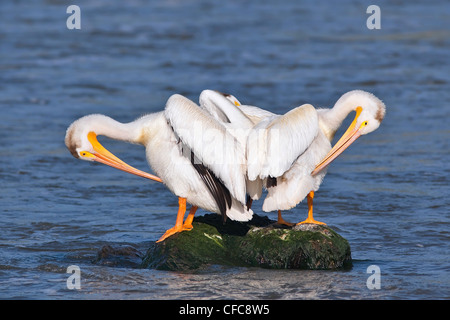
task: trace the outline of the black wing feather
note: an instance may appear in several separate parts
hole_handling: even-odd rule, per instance
[[[226,212],[228,208],[231,208],[232,201],[230,192],[220,180],[205,166],[197,159],[191,150],[191,162],[194,167],[199,174],[205,184],[213,197],[217,204],[224,221],[225,223],[226,217]]]
[[[266,186],[268,188],[277,186],[277,179],[278,178],[269,176],[267,179]]]

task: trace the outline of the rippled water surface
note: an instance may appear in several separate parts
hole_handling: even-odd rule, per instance
[[[81,30],[67,30],[66,25],[68,2],[59,0],[35,1],[2,1],[0,5],[0,182],[0,298],[31,299],[425,299],[450,299],[449,224],[450,65],[450,4],[445,1],[427,1],[422,4],[398,1],[381,2],[381,30],[367,30],[366,23],[368,2],[345,0],[331,7],[324,1],[152,1],[136,0],[113,3],[105,0],[77,1],[82,13]],[[379,130],[360,139],[332,165],[315,199],[316,218],[326,222],[350,242],[354,264],[350,271],[282,271],[214,266],[198,272],[181,273],[99,265],[94,262],[98,251],[105,245],[130,245],[143,252],[175,221],[178,199],[163,186],[104,166],[78,161],[70,155],[63,143],[66,128],[73,120],[90,113],[106,114],[122,122],[130,121],[145,113],[161,110],[170,94],[181,93],[197,102],[200,91],[206,88],[232,93],[244,103],[257,105],[280,114],[303,103],[331,107],[342,93],[357,88],[373,92],[387,104],[387,115]],[[114,153],[139,168],[148,170],[142,147],[104,139],[103,143]],[[378,265],[381,271],[381,290],[369,290],[366,285],[368,265]],[[78,265],[81,270],[81,290],[67,290],[68,265]],[[303,220],[306,215],[306,204],[302,203],[285,214],[287,220]],[[263,215],[260,201],[253,208]]]

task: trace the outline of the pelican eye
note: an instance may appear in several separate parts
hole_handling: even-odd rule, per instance
[[[80,156],[85,157],[87,157],[92,158],[93,156],[90,152],[86,151],[80,151]]]
[[[368,125],[368,121],[365,121],[364,124],[366,127]]]

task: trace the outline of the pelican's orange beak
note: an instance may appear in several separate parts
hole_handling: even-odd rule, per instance
[[[133,167],[124,162],[111,153],[98,142],[96,134],[93,132],[88,133],[88,140],[92,145],[95,152],[93,153],[86,151],[79,152],[82,157],[90,158],[91,160],[99,162],[129,173],[159,182],[163,182],[160,178],[154,175],[144,172]]]
[[[367,125],[367,122],[363,122],[359,128],[355,128],[358,119],[362,111],[362,107],[357,107],[356,114],[355,118],[341,138],[338,141],[335,145],[320,163],[316,167],[311,174],[313,176],[319,173],[341,154],[348,147],[361,136],[360,130]]]

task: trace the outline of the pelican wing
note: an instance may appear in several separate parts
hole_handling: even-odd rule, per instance
[[[255,106],[245,105],[240,105],[239,108],[255,125],[264,119],[274,116],[276,116],[277,115],[269,111],[259,108]]]
[[[231,124],[231,128],[249,128],[253,127],[253,122],[243,113],[241,109],[226,98],[226,94],[221,93],[217,91],[209,90],[203,90],[200,95],[199,100],[200,106],[208,111],[215,119],[221,123],[226,124],[226,123]]]
[[[256,107],[251,106],[241,105],[240,103],[234,96],[211,90],[203,90],[200,95],[199,99],[200,105],[203,109],[207,110],[209,114],[227,129],[227,132],[237,139],[241,145],[245,148],[250,130],[253,128],[254,124],[259,122],[262,118],[274,115],[273,113]],[[257,179],[253,181],[249,181],[246,176],[246,191],[253,200],[259,199],[262,193],[263,180]]]
[[[252,129],[248,137],[247,144],[247,153],[248,179],[253,180],[259,178],[263,179],[269,177],[280,177],[291,167],[294,162],[309,146],[317,135],[319,129],[317,112],[312,105],[306,104],[292,110],[281,116],[276,115],[265,118]]]
[[[227,130],[227,132],[237,139],[241,145],[245,149],[248,133],[255,123],[241,110],[240,106],[235,105],[232,101],[228,99],[226,94],[211,90],[203,90],[199,96],[200,107],[207,111],[211,116]]]
[[[227,188],[232,196],[244,205],[245,203],[246,187],[245,177],[246,169],[245,149],[234,136],[229,133],[222,123],[213,118],[209,113],[190,100],[180,95],[176,94],[171,96],[167,102],[165,110],[165,116],[176,134],[187,148],[195,154],[195,164],[203,165]],[[208,173],[204,180],[207,185],[211,185],[211,177]],[[220,189],[219,183],[216,187]],[[192,157],[188,153],[187,157]]]

